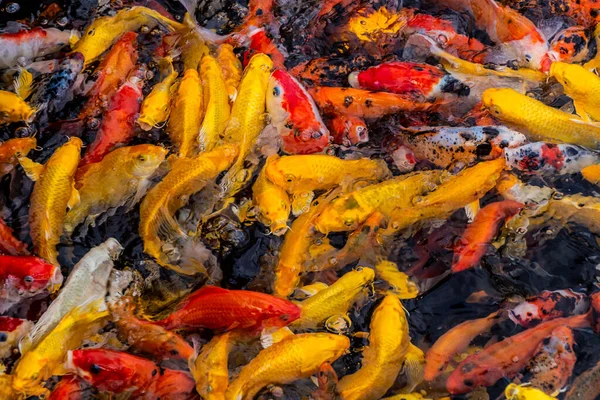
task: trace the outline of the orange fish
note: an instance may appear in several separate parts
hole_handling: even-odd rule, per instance
[[[463,234],[455,248],[454,258],[452,268],[454,273],[466,270],[472,268],[477,265],[486,250],[486,246],[493,238],[497,233],[499,226],[506,220],[517,214],[524,206],[524,204],[513,200],[505,200],[501,202],[491,203],[480,210],[475,217],[473,223],[469,225]]]
[[[311,395],[314,400],[334,400],[340,397],[337,391],[338,376],[335,371],[329,362],[326,362],[321,365],[317,374],[318,389]]]
[[[83,400],[85,397],[86,388],[84,387],[84,383],[82,379],[76,376],[72,375],[65,375],[54,388],[47,399],[48,400]]]
[[[285,69],[284,63],[285,59],[285,56],[273,41],[264,28],[250,30],[248,37],[249,41],[248,46],[248,50],[244,54],[244,60],[243,65],[246,66],[254,54],[263,53],[268,55],[271,59],[275,68],[280,69]]]
[[[22,242],[13,235],[13,230],[0,218],[0,254],[5,254],[14,256],[21,255],[28,255],[30,254],[27,248],[27,245]]]
[[[346,146],[350,146],[368,142],[369,140],[368,130],[365,122],[362,118],[350,115],[346,115],[338,113],[334,113],[328,121],[327,125],[331,132],[334,143]]]

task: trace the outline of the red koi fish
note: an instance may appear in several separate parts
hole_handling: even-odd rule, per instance
[[[27,320],[4,316],[0,316],[0,360],[11,356],[13,348],[17,346],[20,340],[33,329],[34,324]]]
[[[76,376],[72,375],[64,375],[61,379],[50,394],[48,400],[84,400],[84,395],[88,388],[84,387],[84,381],[80,378]]]
[[[368,142],[369,140],[368,130],[365,121],[361,118],[355,116],[336,113],[334,113],[328,121],[328,126],[332,133],[333,143],[346,146],[352,146]]]
[[[119,332],[119,337],[141,352],[153,355],[158,359],[180,359],[187,360],[193,355],[194,351],[192,347],[179,335],[153,323],[136,318],[133,313],[135,309],[135,306],[132,298],[126,296],[119,299],[118,303],[111,307],[111,313],[116,326]]]
[[[305,154],[321,152],[329,145],[329,132],[322,120],[314,101],[300,82],[283,70],[277,68],[270,77],[267,89],[266,106],[272,124],[277,130],[283,141],[283,151],[289,154]]]
[[[569,290],[543,291],[541,293],[526,300],[512,308],[508,313],[509,318],[516,324],[528,328],[549,320],[559,318],[585,313],[589,307],[589,300],[586,295]]]
[[[285,61],[285,56],[269,36],[267,32],[264,28],[254,29],[249,32],[247,37],[249,41],[247,45],[249,49],[244,53],[243,62],[245,68],[254,54],[261,53],[267,54],[271,59],[275,68],[281,69],[285,69],[284,63]]]
[[[248,12],[242,23],[237,27],[237,31],[242,34],[246,34],[256,28],[261,28],[273,21],[273,8],[275,3],[274,0],[250,0],[248,3]]]
[[[184,371],[165,369],[162,374],[152,382],[145,395],[140,398],[144,399],[151,400],[157,399],[164,400],[178,400],[197,399],[198,397],[195,391],[195,382],[190,373]]]
[[[568,327],[574,329],[588,327],[592,324],[592,320],[599,310],[595,309],[584,315],[556,319],[544,322],[537,326],[507,338],[488,347],[476,354],[471,355],[461,362],[448,378],[446,385],[447,390],[452,394],[461,394],[468,393],[479,387],[486,387],[491,386],[504,377],[512,378],[527,365],[534,355],[539,345],[558,327]],[[598,293],[592,296],[598,303]]]
[[[435,99],[440,98],[445,94],[453,93],[459,96],[469,96],[470,88],[439,68],[430,65],[410,62],[397,61],[382,64],[369,68],[363,71],[351,73],[348,78],[350,85],[355,88],[365,89],[375,91],[384,91],[404,95],[413,96],[417,99]]]
[[[468,61],[482,63],[485,54],[486,48],[479,40],[458,33],[451,21],[426,14],[416,14],[407,21],[407,25],[404,27],[402,32],[408,36],[414,33],[419,33],[430,37],[438,43],[443,48],[450,53]]]
[[[13,230],[0,218],[0,254],[5,254],[14,256],[21,255],[29,255],[26,244],[25,244],[16,238],[13,234]]]
[[[99,115],[103,109],[107,108],[106,104],[113,96],[117,90],[123,83],[129,74],[133,69],[138,59],[138,53],[136,47],[138,34],[134,32],[126,32],[112,47],[105,57],[98,68],[99,74],[98,78],[88,93],[89,99],[79,115],[80,119],[95,117]]]
[[[135,130],[135,119],[140,110],[140,107],[143,96],[142,89],[144,82],[142,78],[144,73],[142,68],[136,68],[131,72],[129,77],[125,83],[124,82],[111,99],[109,107],[104,116],[100,127],[97,133],[94,141],[89,147],[84,157],[82,158],[78,168],[76,181],[85,171],[84,166],[101,161],[114,147],[120,144],[126,144],[133,138]]]
[[[300,317],[300,310],[298,306],[286,300],[262,293],[243,290],[228,290],[213,286],[205,286],[191,294],[180,303],[174,312],[164,319],[155,323],[168,329],[205,328],[216,330],[246,329],[253,331],[260,330],[264,328],[282,328]]]
[[[455,248],[454,258],[452,268],[454,273],[466,270],[472,268],[478,264],[482,256],[485,254],[486,246],[497,233],[498,229],[505,220],[517,214],[524,206],[522,203],[511,200],[505,200],[500,202],[491,203],[480,210],[475,217],[473,223],[468,226]]]

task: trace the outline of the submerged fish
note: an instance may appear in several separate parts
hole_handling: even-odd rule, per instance
[[[543,291],[537,295],[529,298],[513,307],[508,313],[509,318],[515,323],[524,327],[529,328],[543,322],[553,319],[566,317],[585,313],[589,307],[589,299],[583,294],[568,290],[547,291]]]
[[[0,359],[4,359],[10,357],[14,348],[17,346],[22,337],[28,333],[33,327],[33,322],[27,320],[5,316],[0,316]]]
[[[140,114],[136,122],[143,130],[148,131],[155,127],[161,127],[168,119],[171,109],[171,90],[178,75],[177,71],[173,68],[172,61],[168,56],[160,60],[159,63],[161,70],[161,76],[162,80],[155,85],[152,90],[144,99],[141,105]]]
[[[508,166],[526,173],[539,175],[560,174],[571,174],[579,172],[586,167],[594,164],[600,162],[600,157],[597,153],[578,146],[567,144],[555,144],[549,143],[537,142],[510,149],[505,149],[505,156]]]
[[[190,360],[190,369],[194,378],[196,386],[196,390],[205,400],[221,400],[225,398],[225,393],[229,384],[228,361],[229,352],[233,346],[234,335],[231,331],[222,334],[214,336],[209,343],[204,345],[194,361]]]

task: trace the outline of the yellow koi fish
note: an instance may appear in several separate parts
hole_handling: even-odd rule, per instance
[[[600,181],[600,165],[596,164],[595,165],[591,165],[582,169],[581,172],[584,178],[588,181],[592,183],[597,185]]]
[[[403,370],[407,380],[407,386],[402,391],[412,392],[418,384],[419,385],[424,379],[425,359],[425,353],[418,347],[411,343],[405,357],[403,365]]]
[[[338,382],[338,389],[343,399],[348,400],[379,400],[393,384],[401,368],[410,344],[409,328],[403,307],[398,298],[393,295],[387,295],[374,312],[370,324],[369,345],[363,352],[362,366],[356,373],[345,376]]]
[[[243,367],[238,377],[230,383],[225,396],[226,400],[251,400],[264,387],[270,384],[287,384],[303,378],[307,378],[316,373],[324,362],[332,362],[339,358],[350,346],[348,337],[324,333],[308,333],[290,336],[261,351],[252,361]]]
[[[60,242],[60,238],[62,234],[67,208],[74,208],[79,202],[79,194],[74,185],[74,177],[80,158],[80,151],[83,143],[79,138],[73,137],[55,151],[45,165],[38,164],[25,157],[18,159],[30,179],[36,181],[30,200],[31,204],[29,214],[31,233],[35,254],[45,259],[54,265],[58,265],[56,245]]]
[[[290,328],[297,330],[315,329],[319,327],[330,317],[336,315],[346,315],[350,307],[352,306],[359,296],[372,283],[375,276],[373,269],[365,267],[358,267],[358,268],[345,274],[332,285],[300,303],[301,313],[300,318],[291,324]]]
[[[159,62],[162,80],[154,86],[151,92],[144,99],[142,103],[139,117],[137,123],[143,131],[148,131],[155,127],[161,126],[168,119],[171,108],[170,103],[171,89],[177,78],[178,74],[174,69],[172,65],[172,61],[168,58],[164,58]]]
[[[196,390],[204,400],[224,400],[226,391],[229,383],[228,364],[228,358],[232,345],[232,339],[235,334],[231,332],[227,332],[220,335],[214,336],[209,343],[203,346],[201,351],[194,362],[190,361],[190,369],[196,383]]]
[[[258,220],[270,229],[270,232],[277,236],[283,235],[288,229],[287,222],[289,218],[291,204],[289,195],[285,190],[271,182],[266,175],[266,166],[279,157],[274,155],[267,158],[265,166],[259,174],[253,186],[252,190],[253,196],[252,200],[253,204],[258,210]]]
[[[231,102],[235,101],[237,95],[237,91],[242,75],[242,64],[235,54],[233,46],[229,44],[221,44],[217,50],[217,61],[222,71],[225,81],[229,98]]]
[[[600,141],[600,123],[588,122],[574,115],[558,110],[528,96],[519,93],[513,89],[503,88],[494,88],[485,90],[482,96],[483,107],[489,110],[494,117],[524,132],[529,139],[534,141],[563,142],[570,143],[592,148],[596,148]]]
[[[177,46],[181,49],[181,58],[183,62],[183,70],[186,71],[190,69],[199,70],[202,58],[210,52],[204,40],[196,29],[196,24],[192,17],[189,13],[186,13],[184,17],[183,26],[184,26],[180,32],[182,36]]]
[[[170,172],[155,186],[149,191],[142,202],[140,209],[140,218],[139,233],[144,242],[144,251],[157,260],[160,265],[186,275],[192,275],[202,271],[185,268],[168,263],[168,258],[161,249],[162,243],[158,235],[160,231],[165,233],[174,231],[176,235],[185,237],[186,233],[182,231],[174,216],[177,210],[187,204],[189,197],[203,188],[223,171],[230,167],[238,154],[237,145],[225,145],[216,148],[210,152],[203,153],[193,158],[182,158],[174,160]]]
[[[80,203],[68,211],[65,220],[65,232],[70,235],[77,226],[83,222],[90,223],[94,221],[95,217],[109,210],[125,205],[132,207],[139,202],[151,183],[150,178],[156,171],[165,158],[167,150],[161,147],[147,144],[118,148],[110,153],[97,163],[89,164],[84,173],[76,182],[76,187],[79,191],[80,197]],[[98,184],[103,181],[111,183],[106,185]]]
[[[16,93],[0,90],[0,125],[15,122],[25,121],[26,123],[30,123],[34,120],[36,111],[24,101],[31,93],[32,75],[25,69],[21,68],[20,72],[13,85]]]
[[[569,64],[561,62],[555,62],[551,64],[550,72],[550,76],[553,76],[563,87],[566,94],[573,99],[577,114],[585,120],[592,119],[596,121],[600,121],[600,106],[598,102],[600,101],[600,77],[587,69],[577,64]]]
[[[546,394],[542,391],[533,387],[528,387],[524,385],[518,385],[511,383],[506,387],[505,391],[505,395],[508,400],[550,400],[557,398]]]
[[[199,139],[201,151],[209,151],[213,149],[218,142],[228,123],[230,115],[230,109],[226,84],[222,73],[216,59],[209,55],[202,57],[201,66],[201,79],[205,94],[206,113],[200,131]]]
[[[417,297],[419,290],[416,284],[410,280],[408,275],[398,270],[398,267],[396,263],[386,260],[380,260],[375,266],[375,273],[378,279],[382,279],[390,285],[392,289],[392,293],[396,294],[401,299],[411,299]]]
[[[172,142],[177,148],[180,157],[190,157],[196,154],[198,150],[198,136],[202,120],[204,110],[203,97],[203,90],[197,70],[193,69],[189,69],[185,71],[184,75],[173,94],[173,99],[171,105],[171,114],[167,127],[167,132]]]

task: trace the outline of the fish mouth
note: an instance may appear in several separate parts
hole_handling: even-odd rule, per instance
[[[348,81],[351,87],[356,88],[360,88],[359,80],[358,79],[359,71],[355,71],[351,73],[350,73],[348,77]]]

